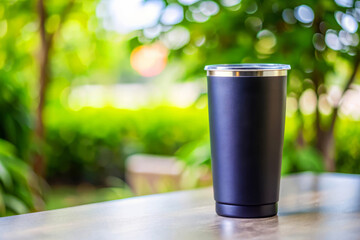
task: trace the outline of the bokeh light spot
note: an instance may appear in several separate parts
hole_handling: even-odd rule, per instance
[[[232,7],[239,4],[241,1],[242,0],[221,0],[221,4],[226,7]]]
[[[202,46],[205,42],[206,41],[206,37],[204,36],[200,36],[202,37],[197,38],[195,42],[195,45],[198,47]]]
[[[317,102],[316,95],[313,89],[306,89],[302,94],[299,101],[299,105],[300,109],[303,114],[308,115],[314,112],[316,108]]]
[[[341,24],[342,28],[350,33],[354,33],[356,32],[358,28],[358,24],[354,17],[348,14],[344,14],[341,19]]]
[[[191,5],[199,1],[200,0],[179,0],[180,3],[184,5]]]
[[[342,18],[344,14],[345,13],[343,13],[340,11],[336,11],[334,15],[336,20],[339,25],[341,25]]]
[[[313,44],[315,49],[319,51],[321,51],[325,50],[326,45],[325,44],[325,39],[323,34],[319,33],[315,33],[313,36]]]
[[[98,17],[103,19],[103,24],[104,28],[108,30],[112,30],[116,31],[120,33],[128,33],[132,31],[155,26],[159,19],[161,13],[165,5],[163,1],[153,1],[133,0],[129,1],[125,0],[101,0],[98,5],[96,11]]]
[[[160,36],[160,39],[164,44],[167,48],[176,50],[182,47],[188,43],[190,39],[190,33],[188,29],[184,27],[180,26],[176,26],[168,32]]]
[[[299,21],[306,24],[311,23],[314,19],[314,13],[312,9],[309,6],[305,5],[301,5],[295,8],[295,18]]]
[[[249,14],[254,14],[258,9],[258,7],[255,1],[251,3],[246,10],[246,13]]]
[[[206,22],[209,18],[209,17],[200,12],[194,12],[192,15],[193,19],[197,22],[201,22],[199,23]]]
[[[353,6],[353,0],[335,0],[336,4],[342,7],[347,7],[349,8]]]
[[[295,24],[297,21],[294,15],[294,11],[291,9],[285,9],[282,13],[282,17],[285,22],[289,24]]]
[[[330,30],[327,31],[325,37],[325,41],[327,46],[334,50],[340,50],[342,47],[342,45],[337,35],[336,31],[330,29]]]
[[[346,31],[342,30],[339,33],[339,39],[342,44],[346,46],[357,46],[359,42],[359,38],[357,34],[352,34]]]
[[[267,30],[262,30],[257,34],[257,38],[259,39],[255,46],[255,48],[259,53],[264,54],[269,54],[273,53],[275,45],[276,45],[276,38],[274,34],[271,31]]]
[[[326,94],[322,94],[319,96],[319,100],[318,104],[320,112],[326,115],[328,115],[332,112],[332,108],[328,101],[327,95]]]
[[[0,20],[0,37],[6,36],[5,35],[7,32],[7,25],[8,27],[7,22],[6,20],[2,20],[1,22]]]
[[[141,75],[145,77],[150,77],[155,76],[161,73],[165,67],[167,62],[168,51],[163,45],[156,43],[158,44],[140,46],[134,49],[131,54],[130,59],[131,67]]]
[[[202,13],[207,16],[211,16],[217,14],[219,12],[219,8],[218,4],[212,1],[205,1],[200,3],[199,9],[201,12]]]
[[[252,17],[248,17],[245,21],[245,25],[256,32],[260,31],[262,27],[262,23],[261,19],[257,17],[251,16]]]
[[[172,3],[174,4],[169,4],[164,11],[162,15],[160,20],[161,22],[162,23],[166,25],[173,25],[179,23],[183,20],[184,16],[183,8],[178,4]]]
[[[145,28],[143,31],[144,36],[150,39],[152,39],[160,35],[162,29],[161,25],[156,25],[156,26],[149,28]]]
[[[190,6],[189,9],[191,13],[191,18],[190,16],[191,21],[202,22],[204,22],[208,20],[209,18],[209,16],[205,15],[199,8],[194,6]]]

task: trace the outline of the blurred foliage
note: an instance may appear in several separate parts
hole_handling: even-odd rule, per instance
[[[176,153],[176,156],[183,161],[184,161],[189,165],[196,165],[194,166],[204,165],[211,166],[211,157],[210,144],[210,140],[208,135],[206,135],[206,138],[183,145]]]
[[[297,141],[298,127],[298,119],[294,116],[288,116],[286,119],[283,151],[282,170],[282,174],[284,175],[296,172],[309,171],[320,172],[324,171],[324,165],[320,153],[314,148],[310,146],[301,147]],[[346,119],[340,119],[335,132],[336,146],[334,150],[336,153],[336,168],[338,172],[347,173],[353,173],[360,174],[360,153],[359,149],[353,146],[359,146],[360,142],[360,126],[359,121],[354,121]],[[176,156],[190,166],[201,166],[203,165],[211,167],[210,143],[208,135],[204,135],[197,140],[184,145],[176,152]],[[307,129],[304,133],[306,135],[311,135],[311,129]],[[311,119],[305,119],[310,122],[311,122]]]
[[[159,35],[152,38],[145,37],[144,29],[125,34],[105,30],[106,21],[100,20],[97,16],[98,1],[49,0],[45,1],[46,13],[46,33],[54,36],[50,51],[50,74],[51,80],[46,92],[46,103],[44,117],[46,128],[46,142],[44,148],[47,159],[47,180],[51,183],[80,183],[85,182],[110,187],[97,190],[97,194],[92,195],[93,188],[76,189],[58,188],[48,192],[48,209],[95,201],[126,197],[131,194],[125,185],[110,183],[109,177],[124,178],[124,160],[133,153],[144,153],[166,155],[176,155],[190,166],[210,166],[210,150],[208,131],[207,113],[205,109],[165,107],[134,110],[124,110],[112,108],[84,108],[78,111],[69,110],[68,97],[72,88],[87,84],[112,84],[122,82],[153,82],[159,85],[179,81],[205,81],[204,65],[216,63],[277,62],[291,64],[292,68],[289,74],[288,93],[298,101],[305,90],[313,89],[316,94],[323,94],[333,85],[344,87],[354,68],[352,64],[359,49],[358,45],[341,45],[343,49],[333,50],[326,45],[325,38],[328,30],[338,33],[343,29],[334,16],[336,12],[358,14],[355,8],[338,6],[335,2],[326,0],[286,1],[273,0],[265,1],[243,0],[231,7],[225,4],[238,1],[196,1],[189,5],[181,4],[185,19],[172,27],[158,23],[162,30]],[[29,149],[36,151],[43,148],[36,142],[31,142],[32,116],[38,100],[37,66],[39,45],[38,18],[36,11],[36,1],[0,1],[0,216],[35,211],[41,203],[38,180],[28,165]],[[301,171],[324,171],[324,165],[318,151],[315,147],[314,114],[304,115],[298,110],[297,114],[287,118],[284,145],[283,174]],[[131,67],[129,56],[137,46],[179,38],[168,35],[177,27],[185,28],[190,37],[188,42],[169,51],[167,68],[157,78],[145,78],[138,75]],[[359,122],[343,118],[337,122],[335,129],[335,155],[337,171],[360,174],[360,131]],[[284,13],[292,12],[304,3],[314,11],[314,23],[303,23],[290,14],[292,23],[284,22]],[[196,21],[193,16],[199,13],[202,2],[213,2],[219,6],[219,12],[202,22]],[[327,128],[331,119],[329,115],[321,114],[321,127]],[[324,78],[317,87],[314,79],[320,76]],[[163,1],[166,6],[178,1]],[[299,142],[299,135],[303,136],[305,144]],[[358,38],[357,32],[349,37]],[[77,194],[74,200],[70,194]]]
[[[340,51],[335,51],[327,46],[324,39],[327,30],[341,31],[342,27],[333,15],[337,12],[355,12],[353,7],[346,8],[339,6],[333,1],[323,0],[319,1],[307,0],[284,1],[272,0],[265,1],[257,0],[244,0],[240,1],[214,1],[220,8],[219,12],[213,16],[207,17],[202,13],[202,1],[194,1],[194,4],[183,4],[185,15],[184,21],[174,26],[184,26],[190,33],[190,41],[180,48],[170,52],[170,59],[182,64],[186,76],[191,79],[195,76],[203,76],[203,67],[208,64],[231,63],[240,63],[273,62],[291,64],[290,78],[292,82],[288,85],[289,91],[299,95],[307,88],[314,88],[313,84],[302,80],[307,78],[312,79],[314,70],[318,71],[327,76],[326,87],[335,80],[330,76],[337,67],[337,61],[342,59],[350,62],[354,61],[354,56],[358,50],[358,46],[347,45]],[[312,9],[315,18],[306,23],[296,20],[296,8],[304,4]],[[140,45],[161,40],[167,36],[167,31],[162,32],[159,36],[151,39],[147,38],[143,30],[139,30],[137,38],[132,39],[133,45]],[[343,86],[349,70],[346,61],[346,72],[342,71],[342,76],[336,76],[336,83]],[[193,16],[197,14],[204,15],[205,22],[196,21]],[[292,23],[288,23],[283,20],[285,15],[291,14],[286,18],[292,18]],[[322,36],[318,43],[315,39],[315,32]],[[321,50],[316,49],[314,44],[322,44]],[[226,7],[226,2],[233,6]],[[293,80],[291,76],[295,75]]]
[[[288,92],[299,104],[301,96],[307,89],[314,94],[314,114],[310,117],[301,113],[297,115],[298,129],[309,128],[304,132],[298,132],[292,152],[304,160],[298,169],[307,169],[335,171],[335,156],[333,152],[334,127],[338,116],[341,100],[331,102],[325,99],[329,110],[325,114],[320,111],[320,98],[326,96],[334,85],[339,87],[340,91],[345,92],[354,83],[358,82],[359,56],[359,2],[349,1],[304,0],[286,1],[271,0],[267,1],[255,0],[229,1],[225,0],[217,1],[192,1],[191,3],[179,1],[184,12],[184,18],[178,23],[172,24],[173,30],[160,32],[156,37],[147,37],[147,29],[139,29],[137,38],[132,39],[132,45],[143,45],[159,41],[173,49],[170,54],[170,59],[183,66],[183,79],[196,79],[204,75],[203,70],[204,65],[224,63],[247,63],[270,62],[291,64],[292,69],[289,73]],[[180,34],[176,34],[176,29],[189,33],[189,39],[180,46],[170,43],[185,38]],[[217,7],[218,12],[210,15],[208,11]],[[322,159],[325,168],[318,164],[318,159]],[[301,146],[295,144],[304,136],[303,140]],[[164,27],[160,17],[157,26]],[[169,4],[173,1],[163,1]]]
[[[133,111],[110,108],[95,109],[91,108],[85,108],[79,111],[72,111],[56,108],[51,108],[46,112],[47,120],[47,137],[46,141],[48,146],[47,157],[50,161],[48,163],[47,180],[54,181],[75,183],[83,181],[98,184],[104,183],[107,176],[124,177],[124,162],[126,157],[134,153],[144,153],[164,155],[173,155],[179,147],[188,142],[196,140],[207,132],[207,115],[205,110],[183,109],[168,107],[161,107],[153,109],[145,109]]]
[[[81,184],[75,187],[72,185],[64,185],[56,186],[52,188],[47,192],[45,200],[46,202],[46,210],[49,210],[74,206],[98,202],[107,201],[125,198],[134,196],[131,190],[121,179],[114,177],[107,177],[106,182],[109,187],[103,187],[99,188],[89,184]]]
[[[29,98],[26,86],[21,78],[21,73],[14,74],[12,71],[16,71],[16,64],[20,65],[19,60],[13,59],[13,53],[16,57],[18,55],[11,52],[11,47],[0,50],[0,55],[3,54],[6,56],[6,66],[0,67],[0,139],[3,139],[11,143],[16,147],[18,155],[22,158],[26,157],[27,151],[29,147],[29,137],[31,124],[29,112]],[[0,49],[5,46],[1,44]],[[14,62],[13,65],[9,63]]]
[[[360,173],[360,150],[358,146],[360,146],[360,126],[359,122],[353,122],[349,120],[342,120],[336,129],[336,149],[334,149],[336,156],[337,171],[347,173]]]
[[[49,108],[46,114],[48,116],[47,127],[48,131],[47,142],[48,165],[47,179],[52,182],[72,183],[87,182],[95,184],[105,184],[108,176],[124,177],[124,163],[127,156],[139,152],[143,153],[165,155],[175,155],[189,166],[210,166],[210,147],[208,135],[208,118],[206,109],[189,108],[183,109],[167,107],[154,108],[156,109],[124,110],[109,108],[96,109],[92,108],[85,108],[79,111],[74,111],[63,109]],[[286,120],[282,174],[287,174],[302,171],[324,171],[322,159],[318,151],[310,146],[300,147],[297,142],[298,127],[299,123],[296,116],[288,116]],[[359,131],[357,121],[341,119],[338,125],[341,131],[336,128],[336,152],[343,155],[337,155],[337,168],[339,172],[360,173],[359,168],[350,168],[345,166],[357,166],[360,161],[360,152],[352,150],[351,145],[346,144],[346,139],[356,144],[359,135],[353,134]],[[311,138],[311,127],[304,129],[305,138]],[[305,122],[313,122],[310,115]]]
[[[10,9],[5,9],[6,2],[0,2],[0,111],[0,216],[19,214],[37,210],[42,201],[39,186],[39,180],[33,172],[27,162],[23,160],[28,158],[30,128],[31,130],[31,120],[29,112],[29,99],[28,84],[26,81],[30,79],[33,74],[30,72],[32,59],[31,53],[28,52],[27,37],[27,30],[22,28],[32,18],[33,14],[23,14],[30,3],[24,1],[21,5],[16,5]]]
[[[0,136],[0,140],[3,139],[13,144],[17,150],[18,155],[23,158],[25,157],[28,149],[29,136],[30,130],[30,118],[27,105],[28,98],[25,89],[21,86],[10,76],[6,73],[2,75],[0,69]]]
[[[34,211],[41,201],[41,191],[39,188],[37,176],[32,171],[30,167],[24,162],[15,157],[15,147],[11,144],[3,140],[0,140],[0,216],[17,214],[26,213],[30,211]]]
[[[284,174],[295,173],[293,172],[309,171],[320,172],[325,170],[325,169],[322,157],[317,149],[310,145],[305,146],[301,146],[298,141],[299,127],[299,120],[296,116],[286,117],[284,138],[282,166],[281,173]],[[307,128],[301,133],[306,135],[312,132],[312,128]],[[312,122],[311,117],[313,116],[308,116],[305,120],[308,122]],[[347,126],[351,129],[347,129],[351,131],[352,125]]]

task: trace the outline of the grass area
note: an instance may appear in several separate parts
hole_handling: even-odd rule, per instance
[[[120,199],[129,197],[133,196],[133,195],[130,189],[122,187],[108,187],[100,188],[90,185],[86,184],[82,184],[77,186],[67,185],[58,185],[54,186],[47,192],[45,201],[46,203],[46,210],[50,210],[81,205],[86,204]]]

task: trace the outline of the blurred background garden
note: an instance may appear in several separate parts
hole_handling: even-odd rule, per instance
[[[360,83],[359,78],[360,50],[359,41],[360,1],[346,0],[263,1],[243,0],[85,0],[5,0],[0,2],[0,216],[18,214],[153,193],[207,186],[211,184],[209,133],[208,126],[205,65],[221,63],[283,63],[292,65],[288,81],[285,136],[282,175],[304,171],[333,171],[345,173],[360,173]]]

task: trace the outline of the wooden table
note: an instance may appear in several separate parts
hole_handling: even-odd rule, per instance
[[[214,239],[354,239],[360,239],[360,176],[343,174],[326,174],[316,175],[309,173],[303,173],[282,178],[280,203],[278,216],[261,219],[236,219],[217,216],[214,211],[214,203],[211,188],[146,196],[87,205],[57,210],[0,218],[0,239],[144,239],[197,239],[201,240]]]

